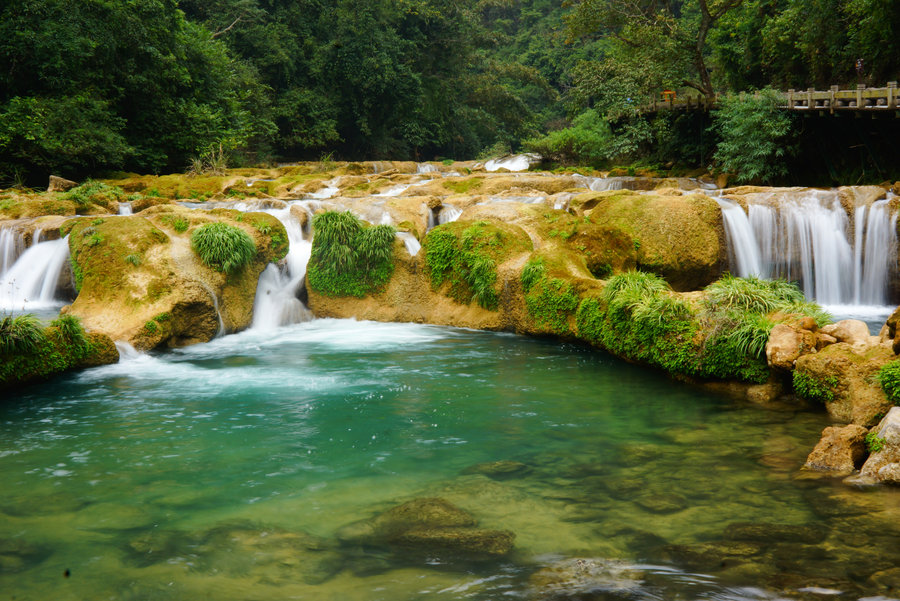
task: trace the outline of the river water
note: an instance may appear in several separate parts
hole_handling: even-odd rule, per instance
[[[0,406],[0,586],[4,599],[303,599],[388,601],[472,599],[698,599],[859,598],[895,595],[900,561],[900,497],[893,490],[858,491],[829,480],[802,478],[797,471],[827,421],[825,413],[790,407],[764,409],[731,401],[583,347],[499,334],[423,325],[317,320],[268,331],[254,330],[164,354],[130,356],[118,365],[96,368],[19,391]],[[429,549],[407,554],[389,546],[357,544],[341,536],[347,526],[417,497],[439,497],[470,513],[482,527],[514,532],[514,550],[503,559],[475,561]]]

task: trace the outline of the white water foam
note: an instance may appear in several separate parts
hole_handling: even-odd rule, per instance
[[[25,251],[7,271],[0,278],[0,309],[10,311],[43,309],[61,306],[66,302],[56,296],[61,273],[69,257],[68,238],[43,242],[39,242],[40,233],[38,229],[34,235],[35,243]]]

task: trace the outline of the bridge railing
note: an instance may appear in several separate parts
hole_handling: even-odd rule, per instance
[[[897,82],[891,81],[886,87],[870,88],[860,84],[854,89],[841,89],[836,85],[825,91],[818,91],[812,88],[802,91],[791,89],[785,93],[786,103],[780,107],[787,110],[802,112],[811,111],[827,111],[831,113],[838,111],[867,111],[876,112],[881,111],[900,110],[900,93]],[[710,97],[699,95],[688,95],[677,98],[671,95],[667,98],[656,100],[640,108],[639,113],[653,113],[669,110],[701,110],[708,111],[717,107],[719,96]]]

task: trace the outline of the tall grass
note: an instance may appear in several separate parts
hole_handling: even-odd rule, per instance
[[[51,326],[57,329],[59,340],[75,350],[85,351],[88,346],[88,340],[84,329],[79,318],[71,315],[60,315],[57,319],[51,322]]]
[[[229,273],[234,273],[250,263],[256,254],[256,248],[252,238],[240,228],[224,223],[211,223],[202,226],[195,230],[191,236],[191,246],[205,264],[218,271]]]
[[[14,316],[6,316],[0,319],[0,355],[25,355],[36,354],[46,341],[43,327],[36,316],[29,314]]]

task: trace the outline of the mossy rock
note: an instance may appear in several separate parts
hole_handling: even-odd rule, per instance
[[[73,201],[65,198],[62,193],[48,193],[30,194],[8,193],[0,196],[0,219],[14,219],[33,218],[50,215],[73,216],[77,214],[77,207]]]
[[[637,269],[658,273],[676,290],[696,290],[714,281],[722,272],[727,256],[720,209],[715,200],[702,195],[679,196],[663,196],[615,191],[593,196],[589,202],[597,201],[595,207],[584,212],[594,224],[620,231],[622,235],[630,237],[636,252]]]

